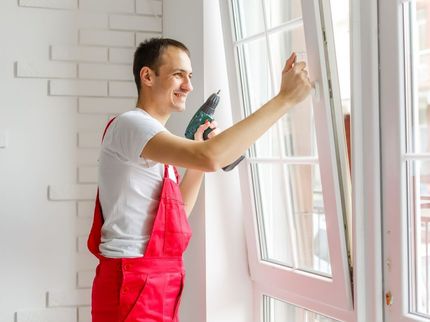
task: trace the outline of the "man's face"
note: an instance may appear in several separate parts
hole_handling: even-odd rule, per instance
[[[167,107],[172,111],[184,111],[187,96],[193,89],[191,82],[192,71],[191,62],[187,53],[180,49],[172,46],[167,47],[161,57],[161,62],[158,73],[154,80],[153,90],[157,100],[162,105]]]

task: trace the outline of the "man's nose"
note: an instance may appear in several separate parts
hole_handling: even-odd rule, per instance
[[[193,85],[192,87],[191,79],[189,78],[185,78],[187,79],[183,82],[182,87],[182,88],[188,92],[191,92],[193,89]]]

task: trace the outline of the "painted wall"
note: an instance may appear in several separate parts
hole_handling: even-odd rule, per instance
[[[197,107],[215,90],[222,89],[222,99],[216,115],[221,127],[226,129],[231,123],[227,81],[223,58],[222,40],[216,1],[180,0],[5,0],[0,2],[0,38],[2,42],[0,53],[0,212],[0,252],[2,256],[0,271],[0,322],[81,322],[90,321],[90,289],[96,262],[86,249],[85,244],[92,218],[93,201],[96,191],[98,150],[102,131],[109,118],[133,107],[135,103],[135,91],[131,70],[132,56],[135,46],[146,37],[164,35],[183,41],[190,47],[194,69],[193,84],[195,89],[188,102],[188,111],[172,117],[167,126],[174,134],[183,135],[184,128]],[[252,293],[247,269],[238,174],[234,171],[228,174],[220,172],[207,175],[191,220],[195,234],[185,257],[188,275],[181,313],[183,321],[193,322],[216,321],[251,321]]]
[[[199,322],[249,322],[253,320],[252,285],[248,271],[245,240],[243,228],[243,214],[238,170],[227,173],[220,171],[206,174],[203,188],[200,194],[200,199],[191,216],[191,222],[194,234],[185,257],[187,272],[187,282],[182,303],[182,321]],[[210,94],[221,88],[221,99],[215,115],[221,129],[232,125],[231,107],[229,103],[229,94],[227,72],[225,64],[223,41],[218,1],[208,0],[164,0],[164,13],[163,31],[165,36],[181,40],[190,48],[192,57],[194,90],[187,102],[187,111],[173,116],[169,122],[170,130],[182,136],[184,129],[196,110]]]
[[[0,322],[40,321],[79,322],[89,321],[90,288],[96,261],[87,252],[85,242],[91,219],[96,186],[98,149],[103,127],[110,117],[135,106],[135,91],[131,70],[132,53],[137,43],[150,35],[162,35],[162,1],[145,0],[5,0],[0,2],[0,38],[2,42],[0,57],[0,250],[2,256],[0,270]]]

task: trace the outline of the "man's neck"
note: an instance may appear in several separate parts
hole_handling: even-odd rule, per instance
[[[137,105],[136,107],[141,109],[145,111],[146,112],[165,126],[170,116],[170,113],[160,113],[160,109],[155,108],[156,104],[148,102],[144,100],[138,100]]]

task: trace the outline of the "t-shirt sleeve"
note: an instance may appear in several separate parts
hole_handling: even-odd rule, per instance
[[[112,137],[112,143],[114,148],[125,158],[133,162],[148,161],[142,159],[140,156],[143,149],[149,140],[159,133],[167,130],[161,123],[149,116],[139,111],[132,113],[126,113],[120,116],[116,122]]]

